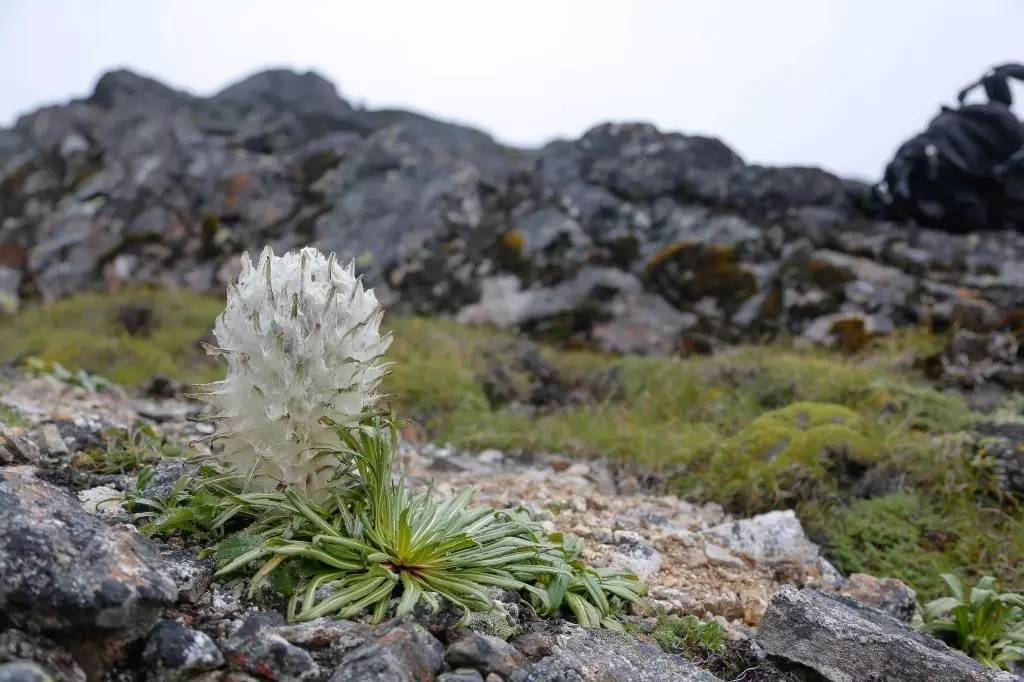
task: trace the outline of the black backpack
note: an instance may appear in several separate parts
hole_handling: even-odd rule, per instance
[[[890,217],[914,220],[922,225],[959,233],[990,229],[1024,229],[1024,127],[1005,104],[994,103],[966,105],[956,109],[944,107],[924,131],[902,144],[887,167],[879,189]]]

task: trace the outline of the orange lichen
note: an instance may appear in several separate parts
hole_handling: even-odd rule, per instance
[[[520,230],[512,229],[505,232],[501,238],[501,243],[504,248],[511,253],[517,256],[521,256],[526,244],[526,239],[524,234]]]

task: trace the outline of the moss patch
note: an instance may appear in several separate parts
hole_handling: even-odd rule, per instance
[[[783,408],[769,411],[753,420],[714,452],[702,484],[704,489],[717,491],[731,508],[753,511],[776,507],[791,506],[793,502],[837,493],[842,480],[841,471],[848,468],[866,469],[879,457],[880,446],[865,431],[861,418],[850,408],[826,403],[798,402]]]
[[[661,614],[656,619],[645,623],[627,625],[627,630],[634,633],[648,634],[666,653],[681,655],[690,660],[705,660],[712,656],[721,655],[725,650],[725,631],[719,623],[714,621],[703,621],[691,615],[682,617]]]

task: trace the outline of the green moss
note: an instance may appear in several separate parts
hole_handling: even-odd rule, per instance
[[[478,632],[505,640],[510,639],[522,633],[524,629],[517,619],[511,615],[499,600],[493,610],[481,612],[473,612],[470,618],[469,628]]]
[[[0,424],[10,427],[25,427],[29,425],[28,423],[15,408],[0,403]]]
[[[683,617],[661,614],[652,626],[628,625],[627,629],[635,633],[648,634],[666,653],[680,654],[691,660],[703,660],[711,656],[723,654],[725,647],[725,631],[717,621],[703,621],[691,615]]]
[[[865,468],[878,458],[879,446],[864,430],[861,418],[848,407],[824,403],[798,402],[786,407],[768,412],[756,418],[713,453],[708,470],[699,483],[702,490],[715,490],[730,507],[753,512],[786,505],[804,498],[814,498],[836,492],[840,483],[839,470],[852,465]]]

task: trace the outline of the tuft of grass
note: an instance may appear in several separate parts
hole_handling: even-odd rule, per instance
[[[979,505],[972,495],[959,493],[940,495],[919,490],[912,492],[898,492],[874,498],[856,500],[847,505],[832,508],[830,513],[809,514],[803,517],[810,533],[827,538],[832,559],[845,571],[869,572],[875,575],[897,577],[914,586],[922,597],[928,599],[939,596],[946,588],[940,574],[957,570],[972,578],[992,573],[1014,589],[1021,585],[1020,561],[1024,553],[1024,529],[1019,512],[1010,513],[994,507]]]
[[[898,576],[927,593],[933,593],[938,586],[938,574],[952,568],[954,560],[942,551],[940,535],[947,524],[930,504],[919,496],[902,492],[871,499],[857,500],[839,511],[831,522],[834,526],[831,542],[831,554],[839,565],[850,572],[873,572],[878,575]]]

